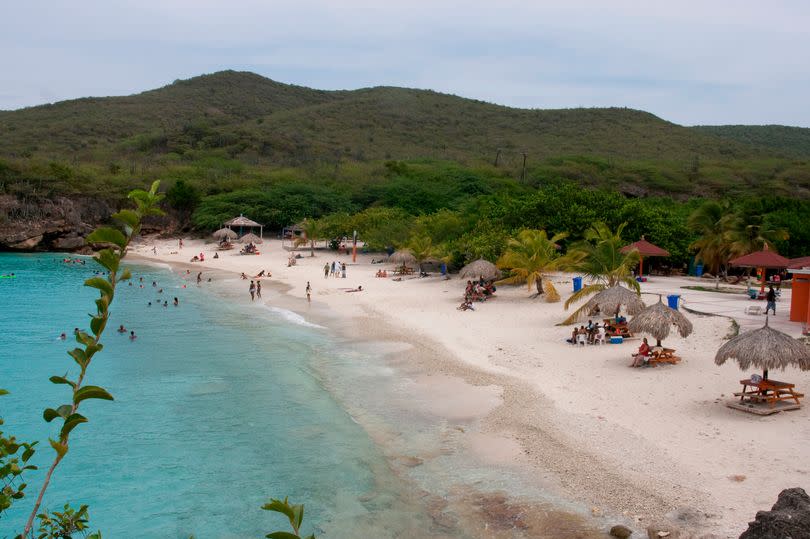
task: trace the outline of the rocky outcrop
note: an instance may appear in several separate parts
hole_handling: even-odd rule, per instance
[[[48,251],[46,250],[72,251],[81,250],[85,245],[84,237],[98,225],[108,219],[113,210],[105,201],[94,199],[73,199],[62,197],[50,199],[21,199],[11,195],[0,195],[0,250]]]
[[[747,530],[741,535],[739,539],[810,539],[810,498],[802,488],[791,488],[783,490],[779,495],[778,499],[770,511],[759,511],[756,515],[754,522],[750,522]]]

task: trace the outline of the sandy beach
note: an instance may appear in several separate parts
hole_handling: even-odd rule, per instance
[[[738,537],[758,510],[769,509],[784,487],[810,487],[810,428],[807,409],[761,417],[726,408],[725,402],[749,374],[730,362],[718,368],[713,356],[732,328],[728,317],[688,314],[696,331],[684,340],[674,333],[664,342],[684,359],[679,365],[639,369],[628,368],[637,340],[618,345],[575,347],[565,343],[571,328],[556,325],[567,316],[562,304],[533,299],[525,287],[498,287],[497,297],[465,313],[457,310],[466,282],[457,278],[375,278],[376,271],[393,267],[370,262],[380,254],[351,256],[330,251],[301,249],[296,265],[287,267],[289,253],[278,240],[265,240],[259,256],[240,256],[236,250],[224,251],[214,260],[216,244],[187,239],[179,250],[177,240],[143,239],[133,250],[133,258],[191,268],[191,273],[217,271],[254,276],[264,269],[273,276],[262,279],[264,302],[282,306],[360,342],[388,341],[403,352],[399,361],[415,405],[432,410],[450,424],[472,417],[481,418],[482,430],[457,433],[466,445],[493,466],[523,470],[528,477],[584,515],[599,517],[605,523],[626,523],[638,531],[664,519],[699,536]],[[646,293],[684,293],[688,306],[711,302],[712,294],[681,290],[684,279],[658,278],[641,286]],[[772,373],[773,378],[792,381],[801,392],[810,389],[810,373],[794,370]],[[347,263],[347,278],[324,278],[323,266],[335,260]],[[571,293],[571,275],[560,274],[553,278],[564,301]],[[248,281],[232,279],[249,303]],[[787,320],[787,301],[781,301],[777,322]],[[205,253],[205,262],[188,263],[193,255]],[[740,317],[743,329],[760,322]],[[311,304],[306,299],[306,282],[312,283]],[[644,302],[658,301],[654,295],[645,294]],[[421,462],[431,455],[415,455]]]

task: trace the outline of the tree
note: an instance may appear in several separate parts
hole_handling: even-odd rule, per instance
[[[311,253],[311,257],[314,257],[314,249],[316,241],[318,241],[324,238],[324,232],[322,224],[318,220],[312,219],[306,219],[302,222],[301,227],[304,235],[296,240],[296,246],[300,244],[310,243]]]
[[[200,202],[201,198],[199,191],[192,185],[181,179],[175,182],[166,192],[166,200],[170,206],[178,212],[183,223],[187,222],[193,212]]]
[[[729,258],[734,258],[757,251],[761,250],[766,246],[771,250],[777,251],[775,243],[789,239],[789,233],[785,229],[771,226],[767,223],[762,215],[745,215],[741,213],[729,218],[727,235],[729,242]]]
[[[626,253],[620,252],[625,243],[620,237],[627,223],[621,223],[614,233],[605,223],[597,222],[584,232],[584,240],[572,245],[568,253],[569,262],[567,269],[579,273],[592,282],[570,296],[565,303],[565,310],[583,298],[603,290],[623,283],[638,293],[640,289],[638,282],[634,279],[632,271],[639,261],[639,255],[637,249]],[[580,314],[578,309],[564,323],[570,323]]]
[[[567,258],[561,256],[556,243],[566,237],[567,233],[560,233],[549,238],[545,230],[524,229],[518,233],[516,237],[509,240],[506,249],[497,262],[498,267],[509,270],[510,276],[498,282],[505,284],[519,284],[526,283],[529,289],[534,285],[537,291],[537,297],[544,294],[548,302],[559,301],[559,295],[552,283],[542,280],[547,273],[562,268],[567,262]]]
[[[732,241],[730,232],[733,228],[737,217],[731,212],[727,203],[723,204],[713,201],[707,201],[688,216],[687,223],[688,228],[698,234],[699,238],[690,245],[690,249],[696,251],[696,260],[702,262],[716,277],[716,287],[719,288],[719,274],[730,258]]]
[[[431,238],[426,235],[417,235],[412,237],[408,243],[408,247],[416,260],[418,265],[421,277],[422,271],[422,264],[429,258],[437,256],[438,250],[433,244]]]

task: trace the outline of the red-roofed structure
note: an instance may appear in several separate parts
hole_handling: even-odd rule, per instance
[[[639,276],[643,276],[643,256],[659,256],[666,257],[670,256],[670,253],[664,249],[657,246],[647,241],[643,235],[640,240],[621,248],[620,252],[624,254],[631,252],[633,250],[637,250],[640,256],[639,263]]]
[[[803,257],[791,259],[789,261],[788,269],[795,269],[810,268],[810,256],[806,256],[808,257]]]
[[[764,293],[766,281],[766,273],[763,269],[770,268],[778,269],[787,268],[790,263],[789,259],[785,258],[774,251],[771,251],[766,244],[763,249],[737,258],[730,261],[730,265],[741,267],[763,268],[760,294]]]

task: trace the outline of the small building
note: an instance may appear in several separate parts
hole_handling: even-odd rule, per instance
[[[810,267],[804,267],[802,268],[790,268],[788,271],[792,273],[793,277],[791,297],[790,320],[801,323],[805,334],[810,330]]]

